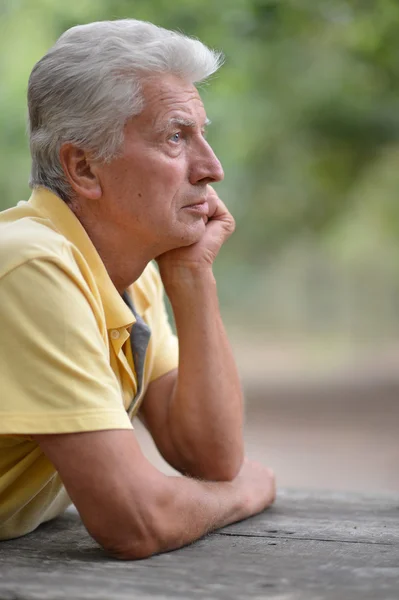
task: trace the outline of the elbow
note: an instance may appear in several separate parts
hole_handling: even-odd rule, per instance
[[[162,529],[162,520],[153,507],[148,506],[139,514],[133,514],[126,512],[123,518],[119,519],[117,525],[115,522],[111,525],[106,518],[102,519],[93,527],[86,526],[89,533],[108,555],[120,560],[139,560],[148,558],[167,549]]]
[[[187,474],[197,478],[209,481],[226,482],[230,482],[234,480],[240,472],[244,459],[243,453],[238,453],[234,456],[220,456],[218,457],[214,456],[207,459],[197,461],[193,465],[187,472]]]
[[[148,558],[156,554],[160,551],[152,540],[143,540],[138,543],[126,545],[127,544],[119,544],[104,545],[102,546],[106,553],[116,559],[125,561],[134,560],[140,560]]]
[[[242,461],[234,461],[224,462],[220,461],[220,463],[212,465],[213,466],[209,468],[209,472],[207,474],[207,479],[211,481],[230,482],[234,480],[240,472]]]
[[[133,532],[130,536],[123,532],[120,535],[101,533],[100,534],[88,531],[91,535],[107,554],[116,559],[123,560],[139,560],[151,557],[161,551],[161,546],[156,536],[149,533],[146,535],[138,535]]]

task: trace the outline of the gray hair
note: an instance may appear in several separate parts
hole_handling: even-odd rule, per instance
[[[142,21],[127,19],[123,20],[97,22],[74,27],[65,32],[43,58],[35,65],[30,76],[28,88],[29,127],[32,166],[29,184],[32,188],[40,186],[48,188],[66,201],[71,199],[73,191],[64,173],[59,156],[60,146],[67,141],[94,154],[95,159],[109,162],[118,155],[124,140],[124,126],[127,120],[142,111],[144,106],[141,82],[146,76],[159,73],[173,73],[194,84],[204,81],[219,68],[223,61],[221,53],[211,50],[198,40]]]

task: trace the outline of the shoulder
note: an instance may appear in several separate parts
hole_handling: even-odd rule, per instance
[[[32,212],[22,211],[17,207],[0,214],[0,279],[17,268],[32,261],[41,259],[57,263],[60,266],[72,266],[74,262],[69,241],[52,227],[49,221]]]
[[[133,296],[136,307],[142,313],[151,307],[156,309],[161,307],[163,302],[163,284],[157,268],[154,262],[152,261],[147,266],[140,277],[132,285],[130,289]]]
[[[163,291],[163,286],[161,278],[157,267],[155,262],[151,261],[147,266],[140,277],[134,285],[137,285],[145,291],[150,294],[158,294],[160,290]]]

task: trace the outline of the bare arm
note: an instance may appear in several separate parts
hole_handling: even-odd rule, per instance
[[[161,453],[169,463],[181,472],[210,480],[232,480],[239,471],[243,458],[242,424],[243,420],[242,392],[235,364],[219,311],[216,285],[211,270],[205,270],[199,273],[182,270],[174,282],[168,286],[167,290],[174,311],[179,341],[179,352],[180,358],[178,372],[171,373],[150,384],[142,408],[142,415]]]
[[[150,385],[142,406],[142,416],[163,456],[179,471],[210,480],[231,480],[237,475],[243,460],[243,440],[242,436],[243,408],[242,392],[236,367],[220,314],[216,285],[212,270],[213,261],[221,245],[234,229],[234,222],[231,216],[212,188],[209,188],[211,217],[206,225],[204,235],[200,242],[188,247],[173,250],[158,258],[161,276],[174,312],[179,342],[179,366],[177,376],[170,374]]]
[[[58,471],[72,500],[76,506],[86,527],[95,540],[116,557],[124,559],[137,559],[180,547],[197,539],[208,531],[247,517],[266,508],[274,499],[274,478],[270,471],[254,463],[246,462],[238,478],[231,482],[203,482],[184,477],[168,477],[156,470],[143,456],[132,431],[126,430],[105,431],[73,434],[35,436],[36,440]]]

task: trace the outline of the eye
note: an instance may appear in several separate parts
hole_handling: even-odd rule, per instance
[[[169,139],[171,141],[175,143],[179,142],[181,139],[181,132],[176,132],[170,136]]]

